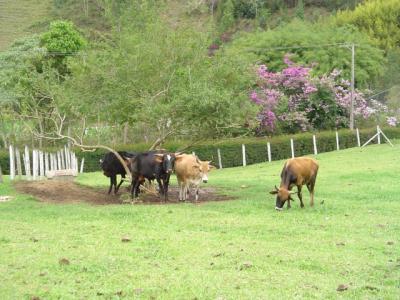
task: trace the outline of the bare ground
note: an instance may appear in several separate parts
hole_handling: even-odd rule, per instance
[[[117,195],[107,195],[108,188],[101,189],[88,187],[80,185],[71,181],[45,180],[43,181],[18,181],[13,185],[18,192],[31,195],[43,202],[56,204],[77,203],[87,203],[95,205],[99,205],[120,204],[129,203],[130,197],[128,187],[122,187]],[[179,191],[177,187],[170,187],[169,192],[169,201],[165,203],[163,197],[158,196],[151,194],[142,194],[134,204],[171,204],[178,203],[178,195]],[[199,199],[198,203],[213,201],[220,201],[233,200],[233,198],[219,193],[215,188],[207,187],[202,187],[199,192]],[[194,194],[189,198],[194,202]]]

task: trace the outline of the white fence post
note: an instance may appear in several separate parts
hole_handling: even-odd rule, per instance
[[[242,144],[242,156],[243,166],[246,166],[246,151],[245,146],[246,145]]]
[[[76,157],[74,152],[72,151],[70,151],[70,159],[71,169],[75,170],[77,168],[75,167],[76,161]]]
[[[25,169],[25,173],[28,179],[31,179],[31,171],[30,160],[30,156],[29,149],[27,145],[25,145],[25,152],[24,159]]]
[[[70,157],[69,152],[66,145],[65,147],[64,145],[65,157],[65,169],[70,169]]]
[[[38,176],[38,151],[36,150],[32,150],[32,161],[33,159],[32,168],[33,180],[36,180]]]
[[[356,128],[357,141],[358,147],[361,147],[360,138],[359,130],[360,129]]]
[[[78,157],[75,156],[74,158],[75,160],[75,168],[77,174],[78,172],[79,164]]]
[[[61,148],[60,152],[61,162],[61,169],[65,169],[66,168],[65,161],[65,157],[64,152]]]
[[[61,156],[60,151],[57,151],[57,170],[61,170],[62,169],[61,162]]]
[[[378,144],[381,144],[380,131],[380,129],[378,125],[377,128],[377,138]]]
[[[45,171],[44,175],[46,176],[46,175],[49,170],[49,155],[46,151],[44,154],[45,164]]]
[[[222,164],[221,153],[219,148],[217,149],[217,153],[218,159],[219,169],[222,169],[223,168]]]
[[[313,143],[314,151],[314,155],[317,155],[318,154],[317,147],[316,137],[317,136],[313,135]]]
[[[53,167],[52,171],[58,170],[57,169],[57,158],[56,153],[52,153],[51,155],[52,157]]]
[[[39,151],[39,165],[40,177],[43,177],[45,175],[44,170],[44,155],[43,151]]]
[[[336,131],[336,142],[337,150],[340,150],[339,142],[339,138],[338,131]]]
[[[17,168],[17,174],[19,179],[21,179],[22,175],[23,175],[22,172],[22,168],[20,152],[18,148],[15,148],[15,156]]]
[[[267,145],[268,161],[271,162],[272,158],[271,160],[271,149],[270,142],[268,142]]]
[[[295,154],[294,149],[294,143],[293,139],[290,140],[291,144],[291,150],[292,158],[296,157],[295,156],[294,152]]]
[[[12,181],[15,177],[15,159],[13,147],[11,144],[9,147],[9,151],[10,159],[9,157],[10,163],[10,178]]]
[[[80,169],[80,173],[83,173],[84,165],[84,160],[86,159],[82,158],[81,163]]]

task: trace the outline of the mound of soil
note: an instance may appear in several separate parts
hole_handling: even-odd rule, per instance
[[[107,194],[108,188],[101,189],[83,186],[70,181],[46,180],[42,181],[19,181],[15,182],[14,187],[18,192],[31,195],[44,202],[53,203],[80,203],[84,202],[96,205],[123,204],[130,199],[129,191],[128,187],[122,187],[117,195]],[[169,192],[169,201],[165,203],[163,197],[158,196],[148,193],[149,194],[142,193],[135,204],[168,204],[179,203],[178,199],[179,191],[177,187],[170,187]],[[234,198],[224,195],[218,194],[215,188],[206,187],[208,188],[201,188],[199,192],[199,203],[211,201],[222,201],[231,200]],[[191,195],[191,200],[194,201],[194,195]]]

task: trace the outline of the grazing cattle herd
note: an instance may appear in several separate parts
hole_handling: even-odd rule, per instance
[[[140,189],[140,185],[143,185],[146,179],[150,182],[157,180],[160,195],[164,197],[164,201],[168,201],[168,190],[171,173],[175,173],[177,178],[179,189],[179,201],[184,201],[189,200],[190,193],[190,189],[193,188],[195,193],[195,201],[199,201],[199,188],[201,183],[207,183],[209,171],[216,168],[208,161],[201,161],[195,154],[171,153],[164,150],[156,150],[140,153],[127,152],[123,151],[118,152],[132,175],[131,186],[131,198],[139,197]],[[286,201],[287,203],[287,208],[291,208],[290,201],[294,199],[290,196],[296,193],[292,188],[296,185],[301,208],[305,206],[302,200],[302,186],[306,185],[310,193],[310,206],[314,206],[314,189],[319,166],[317,160],[307,157],[291,158],[286,161],[282,170],[280,187],[275,186],[275,189],[270,192],[270,194],[276,194],[276,201],[275,210],[282,210]],[[100,166],[103,171],[104,175],[110,178],[110,185],[108,193],[110,194],[113,187],[115,195],[126,176],[126,170],[114,153],[108,152],[100,162]],[[117,175],[121,175],[121,181],[117,186]]]

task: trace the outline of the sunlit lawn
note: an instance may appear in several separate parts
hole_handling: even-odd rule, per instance
[[[16,195],[9,182],[0,185],[0,195],[15,195],[15,200],[0,204],[0,299],[19,299],[37,296],[43,299],[133,298],[148,299],[258,299],[325,298],[399,299],[400,292],[400,145],[393,148],[384,145],[333,152],[319,155],[320,169],[316,186],[316,206],[309,208],[309,195],[304,188],[305,209],[300,209],[297,199],[291,210],[274,211],[274,198],[267,193],[278,182],[283,161],[215,171],[210,174],[208,185],[217,187],[225,193],[236,196],[238,200],[202,204],[89,206],[84,204],[54,205],[39,202],[28,196]],[[108,181],[101,173],[89,173],[78,178],[78,183],[103,187],[106,193]],[[63,266],[58,262],[65,257],[71,264]],[[341,292],[336,290],[341,283],[349,287]],[[130,237],[131,242],[122,242],[121,237]]]

